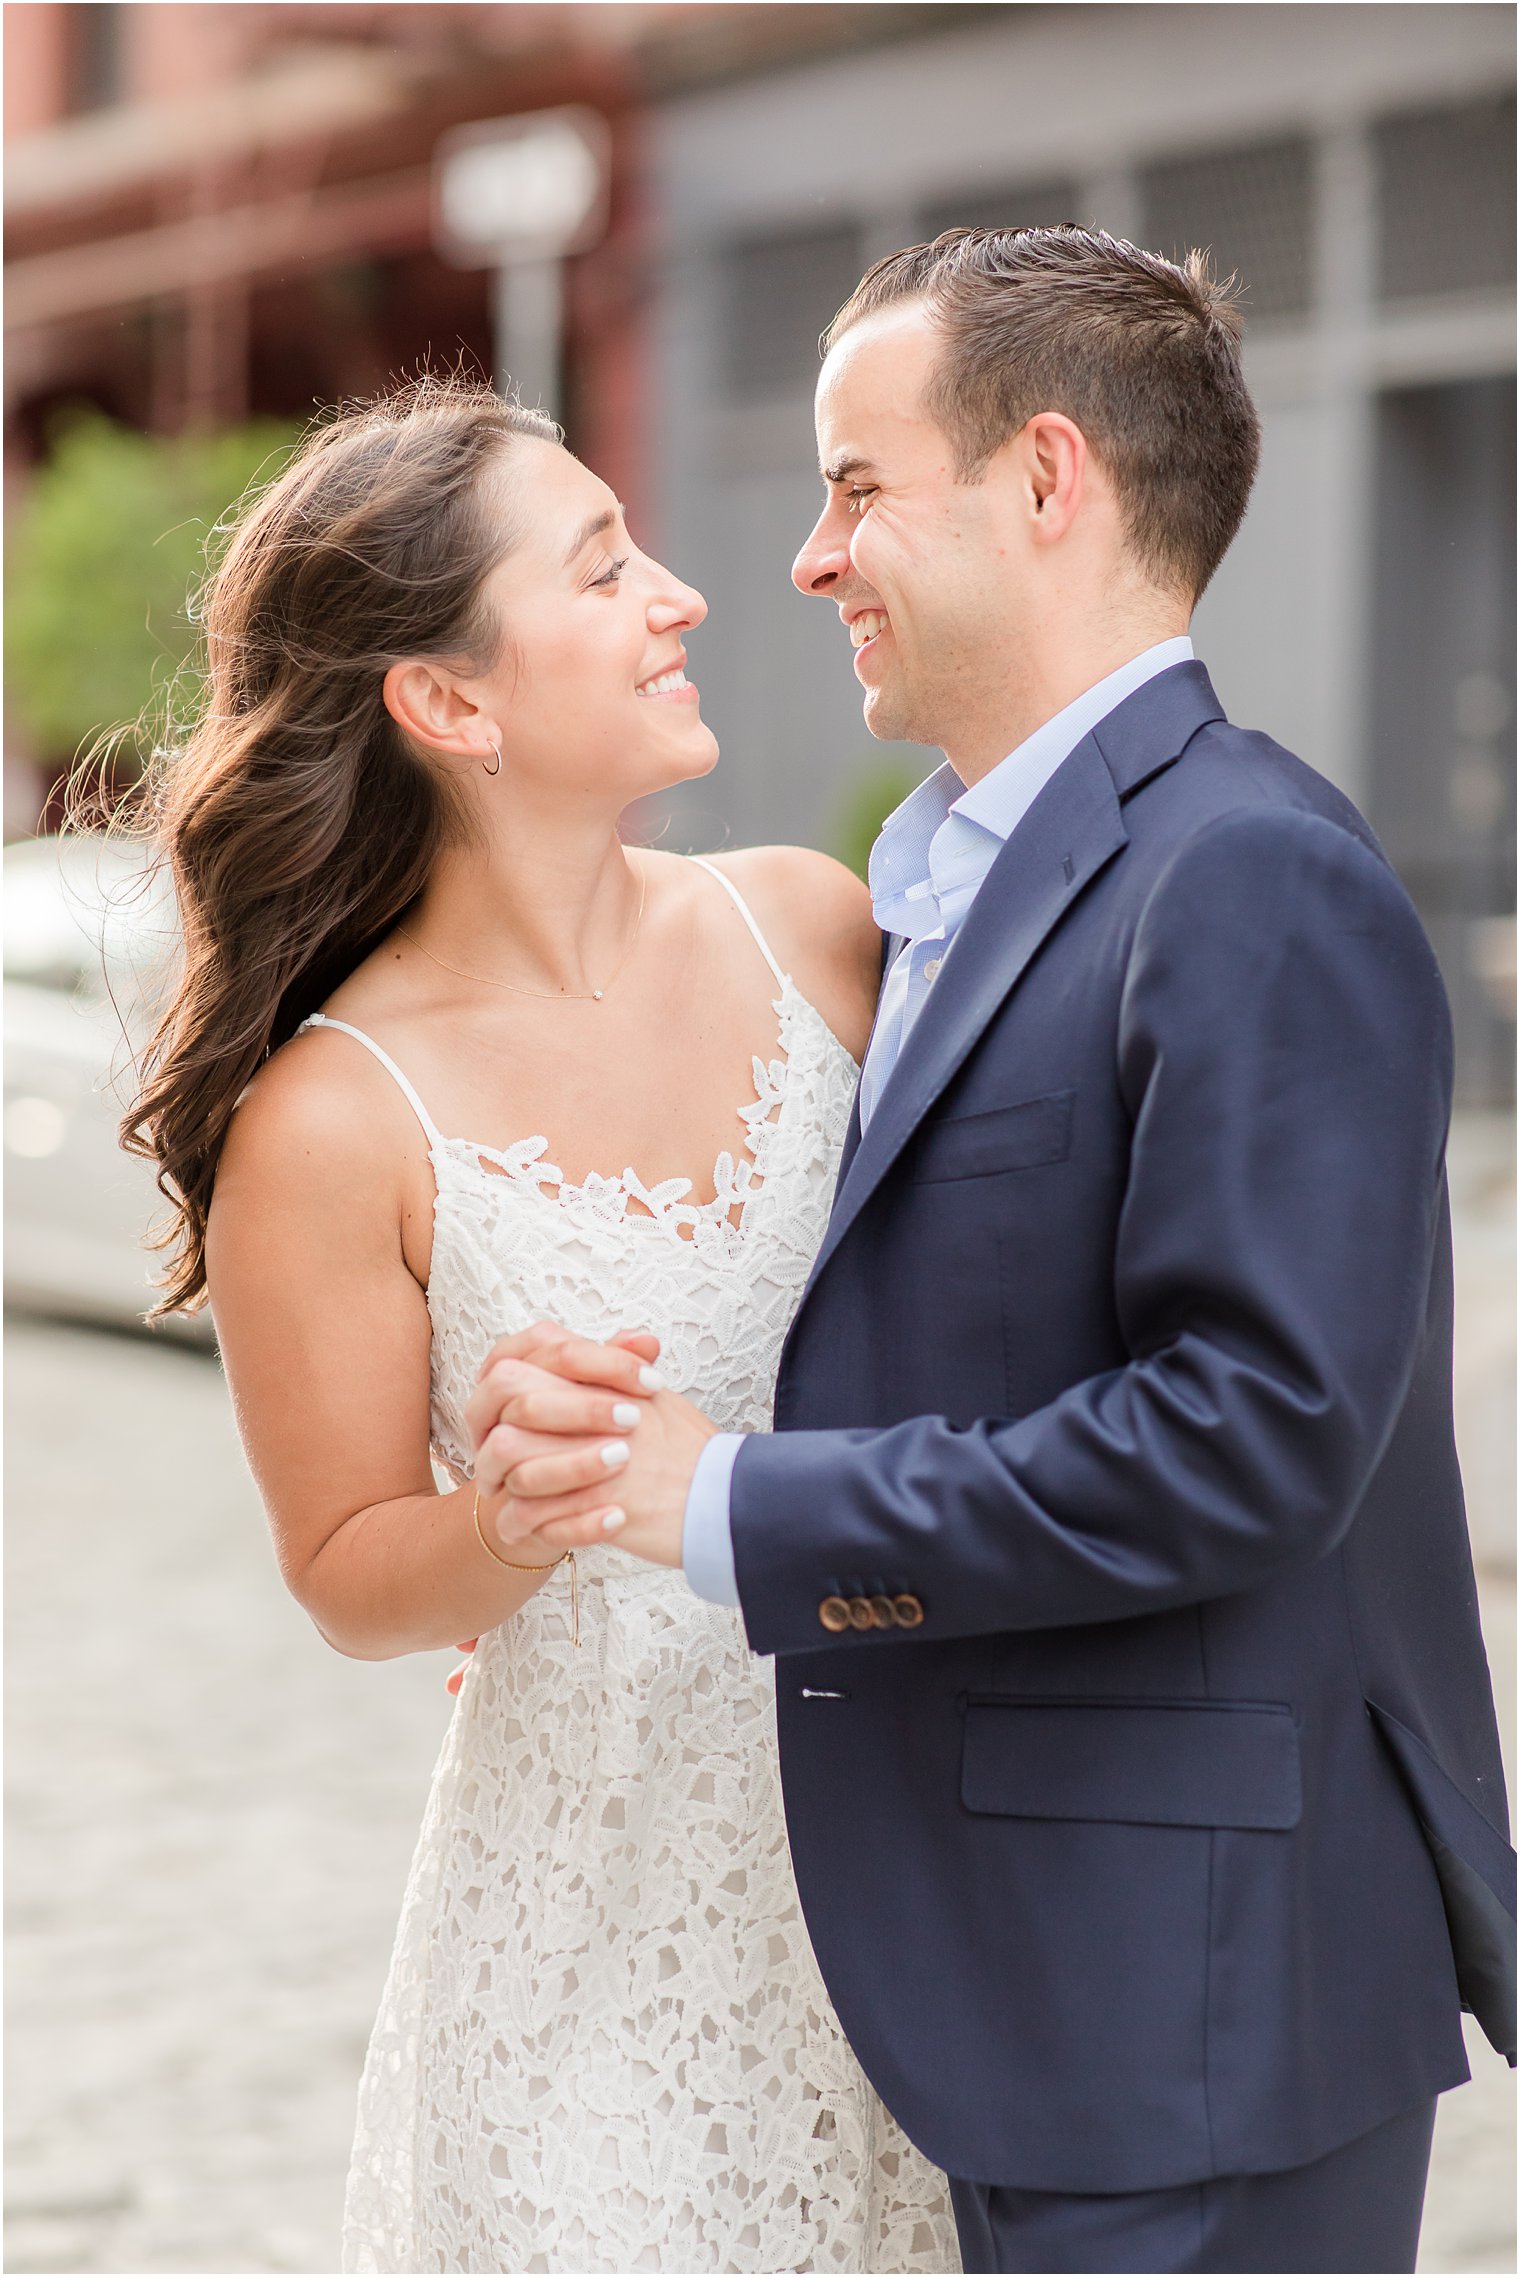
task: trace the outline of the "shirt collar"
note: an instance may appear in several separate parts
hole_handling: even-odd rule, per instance
[[[998,851],[1066,757],[1120,703],[1156,674],[1193,657],[1192,640],[1184,635],[1152,646],[1100,680],[1040,727],[976,784],[966,789],[947,760],[885,819],[869,860],[869,879],[876,919],[882,930],[917,939],[940,929],[943,898],[963,902],[990,869]]]

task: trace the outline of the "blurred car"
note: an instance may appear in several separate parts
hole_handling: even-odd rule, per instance
[[[178,942],[170,887],[139,846],[84,835],[24,840],[4,848],[4,1292],[7,1303],[122,1326],[143,1326],[161,1260],[143,1244],[146,1230],[168,1213],[151,1164],[122,1151],[116,1132],[133,1090],[133,1054],[145,1041],[174,969]],[[207,1345],[215,1342],[211,1316],[204,1311],[160,1323],[159,1332]]]

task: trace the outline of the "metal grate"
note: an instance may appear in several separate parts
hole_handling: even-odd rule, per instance
[[[1514,285],[1516,257],[1516,107],[1513,92],[1481,103],[1385,118],[1374,126],[1378,230],[1377,293],[1383,300]]]
[[[818,337],[859,281],[862,268],[862,238],[856,225],[837,225],[731,243],[720,258],[728,299],[726,382],[731,399],[748,400],[810,394],[818,375]]]
[[[1174,260],[1195,248],[1209,250],[1217,273],[1239,275],[1247,317],[1292,316],[1308,312],[1312,286],[1312,148],[1306,139],[1294,138],[1231,150],[1191,155],[1154,163],[1141,171],[1142,242]]]
[[[939,193],[920,209],[916,222],[917,236],[929,241],[947,229],[959,227],[1010,228],[1053,225],[1078,219],[1078,188],[1072,181],[1049,180],[1035,183],[973,184],[956,193]]]

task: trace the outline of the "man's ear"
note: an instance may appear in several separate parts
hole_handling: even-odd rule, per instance
[[[423,660],[406,660],[391,666],[384,677],[382,692],[386,709],[408,737],[440,756],[475,763],[499,743],[499,733],[448,672]]]
[[[1052,411],[1034,414],[1015,440],[1019,448],[1034,541],[1050,543],[1065,535],[1084,499],[1087,464],[1087,444],[1081,430],[1069,417]]]

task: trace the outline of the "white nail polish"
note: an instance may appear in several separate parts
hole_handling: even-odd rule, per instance
[[[644,1388],[653,1391],[667,1388],[666,1379],[651,1365],[642,1365],[639,1370],[639,1381]]]
[[[604,1512],[601,1523],[604,1533],[613,1534],[626,1524],[626,1513],[619,1508],[614,1507]]]
[[[637,1427],[641,1419],[642,1410],[639,1404],[625,1401],[616,1403],[612,1411],[614,1424],[621,1430],[631,1430]]]
[[[615,1441],[603,1444],[600,1450],[602,1462],[611,1470],[624,1466],[630,1458],[631,1451],[626,1442]]]

